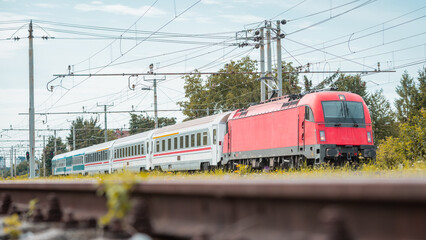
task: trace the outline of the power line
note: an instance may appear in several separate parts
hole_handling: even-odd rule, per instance
[[[149,38],[155,33],[161,31],[161,29],[162,29],[167,26],[176,19],[185,13],[199,3],[202,0],[199,0],[193,4],[177,15],[173,18],[164,24],[154,32],[137,43],[132,47],[115,59],[110,62],[109,64],[104,67],[100,69],[95,73],[97,73],[101,71],[105,68],[119,59],[126,54],[131,51]],[[58,102],[72,89],[80,85],[88,79],[91,77],[89,77],[85,79],[78,83],[73,86],[62,95],[51,107],[52,107]]]
[[[340,39],[349,37],[355,34],[366,31],[379,26],[383,26],[385,24],[393,21],[411,14],[426,8],[426,6],[422,6],[424,7],[418,8],[416,9],[404,14],[400,15],[396,17],[372,26],[359,30],[350,34],[348,34],[332,39],[326,41],[322,43],[313,45],[314,46],[319,46],[319,45],[335,41]],[[308,47],[306,47],[294,50],[292,51],[295,52],[306,49]],[[344,41],[340,43],[345,43],[348,41],[344,40],[346,41]]]
[[[395,43],[401,41],[416,37],[426,34],[426,32],[422,32],[422,33],[412,35],[398,39],[388,42],[375,45],[375,46],[370,47],[359,50],[358,51],[354,53],[350,53],[340,56],[340,57],[344,57],[350,55],[355,54],[366,51],[379,47],[386,45]],[[335,57],[328,60],[333,60],[339,57]],[[319,63],[321,62],[316,62]]]
[[[280,13],[269,19],[270,20],[277,18],[277,17],[282,15],[287,12],[295,8],[305,2],[306,2],[306,0],[302,0],[302,1],[293,6],[286,10]]]
[[[121,36],[134,26],[137,22],[145,16],[147,12],[151,10],[151,9],[158,1],[159,0],[155,0],[151,5],[136,21],[128,28],[121,34]],[[94,54],[92,55],[88,58],[78,63],[72,65],[74,65],[74,66],[86,61],[90,59],[98,54],[109,47],[110,46],[116,41],[118,40],[116,39],[109,44]]]
[[[355,10],[359,8],[363,7],[376,1],[378,0],[369,0],[357,6],[343,12],[338,14],[331,17],[318,22],[310,25],[308,26],[295,31],[286,34],[289,35],[294,34],[310,28],[318,25],[331,20],[347,13]]]
[[[286,38],[287,40],[304,46],[309,47],[317,51],[320,51],[333,56],[337,58],[341,58],[342,59],[356,64],[359,65],[372,69],[374,69],[374,67],[371,67],[355,61],[339,56],[335,54],[329,53],[331,52],[324,51],[324,50],[313,47],[306,44],[295,41],[288,38]]]

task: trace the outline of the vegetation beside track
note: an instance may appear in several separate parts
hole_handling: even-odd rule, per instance
[[[390,166],[370,163],[359,165],[348,165],[341,167],[330,166],[326,164],[316,167],[303,166],[299,169],[275,170],[271,169],[257,170],[252,170],[249,166],[239,165],[235,171],[228,171],[217,169],[206,172],[167,172],[155,171],[136,173],[126,171],[118,172],[111,174],[98,174],[86,176],[79,175],[57,176],[41,177],[33,180],[45,180],[50,181],[63,180],[68,181],[90,180],[99,181],[100,183],[119,182],[126,179],[133,182],[152,180],[179,180],[199,178],[206,179],[230,179],[271,178],[278,179],[307,178],[399,178],[426,177],[426,162],[422,161],[411,162],[409,161],[400,161],[400,163]],[[5,178],[2,180],[28,180],[28,176],[24,175],[12,178]]]

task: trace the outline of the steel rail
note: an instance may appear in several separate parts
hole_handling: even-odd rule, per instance
[[[426,234],[426,179],[402,179],[390,180],[354,179],[264,180],[202,180],[150,180],[133,185],[131,193],[133,201],[143,201],[147,209],[142,215],[144,219],[148,219],[154,236],[168,236],[177,239],[194,239],[198,236],[208,236],[203,239],[359,239],[423,239]],[[18,182],[0,182],[0,192],[9,194],[14,204],[26,204],[32,199],[37,198],[42,205],[47,204],[49,193],[54,193],[58,198],[62,209],[66,209],[73,212],[77,219],[98,218],[106,213],[106,199],[96,194],[99,187],[94,181],[63,182],[55,181],[20,181]],[[333,238],[336,234],[347,237]]]

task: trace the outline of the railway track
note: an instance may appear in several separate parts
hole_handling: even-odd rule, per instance
[[[171,181],[152,180],[134,185],[131,191],[132,208],[123,222],[113,221],[105,231],[95,231],[97,236],[101,235],[105,238],[128,238],[126,226],[130,226],[131,232],[143,232],[155,239],[335,239],[426,239],[426,179],[390,180],[313,180],[212,180],[206,181],[201,180]],[[31,221],[52,224],[65,232],[69,229],[85,229],[96,226],[96,221],[107,212],[106,198],[97,194],[99,186],[94,182],[66,182],[21,181],[0,183],[1,201],[0,212],[4,215],[13,212],[24,214],[31,199],[38,198],[38,210]]]

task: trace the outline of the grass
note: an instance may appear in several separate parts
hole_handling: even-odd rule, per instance
[[[35,178],[39,180],[55,181],[60,180],[69,181],[79,181],[92,180],[100,182],[111,181],[119,181],[123,179],[127,179],[133,182],[152,180],[169,180],[202,179],[294,179],[325,178],[426,178],[426,163],[422,162],[418,162],[411,165],[400,166],[392,169],[385,169],[373,164],[366,164],[356,167],[349,165],[341,167],[335,167],[327,165],[322,165],[318,167],[303,167],[299,170],[292,169],[286,170],[278,170],[262,171],[258,170],[254,171],[247,166],[242,165],[238,165],[236,170],[231,172],[218,169],[208,172],[164,172],[156,171],[136,173],[125,171],[117,172],[113,174],[97,174],[90,176],[75,175],[63,176],[54,176]],[[28,175],[11,178],[7,178],[4,180],[28,180]]]

